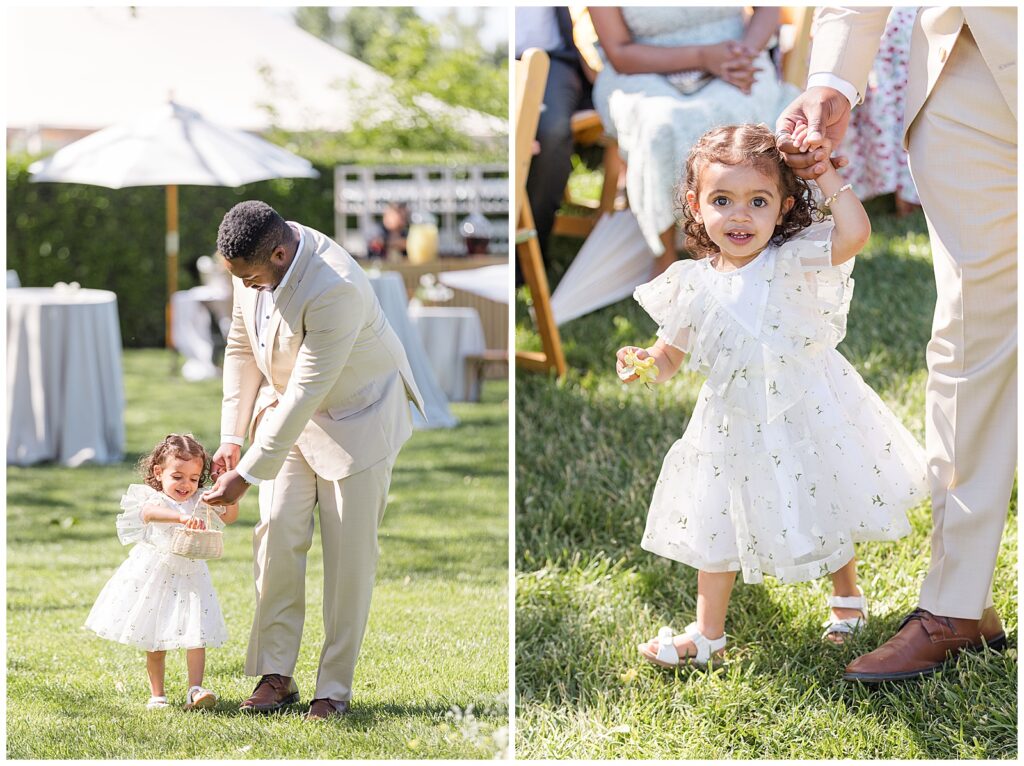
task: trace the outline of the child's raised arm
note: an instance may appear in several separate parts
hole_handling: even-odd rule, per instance
[[[831,261],[833,265],[840,265],[857,255],[867,243],[871,233],[870,221],[860,201],[853,190],[839,175],[831,163],[825,162],[826,171],[815,179],[828,203],[827,208],[833,220],[834,228],[832,239]],[[808,128],[805,122],[796,127],[793,138],[802,151],[809,151],[823,146],[829,154],[832,148],[828,141],[812,141],[807,140]]]
[[[834,229],[832,236],[831,261],[833,265],[839,265],[851,259],[863,249],[871,235],[871,224],[864,207],[854,192],[831,165],[827,163],[825,172],[816,179],[823,194],[830,200],[829,211],[833,219]]]
[[[647,349],[631,346],[620,348],[616,355],[616,372],[621,376],[622,371],[627,367],[625,360],[626,354],[631,351],[635,352],[638,359],[653,357],[660,373],[653,382],[660,383],[665,382],[677,372],[685,358],[685,352],[659,339],[654,346]],[[622,380],[627,383],[639,380],[639,376],[634,374]]]

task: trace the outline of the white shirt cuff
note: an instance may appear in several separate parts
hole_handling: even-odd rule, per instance
[[[236,467],[236,472],[248,483],[255,486],[260,484],[262,480],[254,477],[248,474],[240,469]]]
[[[843,79],[833,74],[824,72],[809,74],[807,82],[807,88],[823,86],[832,88],[839,91],[849,99],[852,108],[860,102],[860,97],[854,85]]]
[[[243,438],[228,434],[221,434],[221,444],[225,443],[229,443],[234,444],[239,446],[243,446],[244,442]]]

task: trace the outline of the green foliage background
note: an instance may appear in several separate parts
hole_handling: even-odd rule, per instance
[[[503,136],[485,145],[463,134],[453,120],[431,115],[415,104],[412,96],[426,92],[450,104],[468,107],[507,117],[507,62],[504,48],[487,53],[479,44],[475,26],[462,24],[452,15],[439,24],[427,23],[411,8],[357,8],[336,22],[323,7],[297,9],[296,20],[304,29],[338,45],[396,80],[392,93],[407,110],[405,119],[377,119],[372,108],[366,108],[363,118],[346,133],[269,131],[266,138],[312,161],[320,172],[319,179],[278,179],[235,188],[184,186],[180,188],[180,253],[179,290],[196,285],[195,260],[215,251],[217,225],[229,207],[245,199],[262,199],[286,216],[329,234],[334,231],[333,168],[341,164],[459,164],[507,161],[507,141]],[[59,281],[80,283],[83,287],[109,289],[117,293],[124,346],[157,347],[164,345],[164,306],[166,301],[165,230],[165,188],[147,187],[114,190],[78,184],[30,183],[27,167],[34,158],[22,155],[7,158],[7,268],[16,270],[23,286],[50,286]]]
[[[333,9],[325,7],[296,8],[295,19],[300,27],[395,79],[401,90],[411,93],[428,93],[449,104],[471,108],[507,119],[507,88],[508,72],[507,45],[500,45],[491,50],[485,50],[479,39],[483,9],[479,9],[476,23],[462,23],[453,7],[437,24],[426,21],[412,7],[363,7],[347,9],[342,17]]]
[[[116,190],[78,184],[29,182],[29,157],[9,157],[7,163],[7,268],[16,270],[23,286],[50,286],[59,281],[80,283],[83,287],[113,290],[117,295],[123,343],[129,347],[156,347],[164,344],[164,307],[166,300],[165,230],[165,187],[141,187]],[[199,256],[215,252],[217,227],[228,208],[245,199],[263,199],[289,220],[298,220],[321,231],[333,232],[333,168],[321,166],[319,179],[277,179],[236,188],[184,186],[179,191],[181,266],[179,270],[179,290],[196,285],[194,265]]]

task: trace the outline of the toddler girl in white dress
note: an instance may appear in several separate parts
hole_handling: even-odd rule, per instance
[[[125,561],[104,586],[84,625],[104,638],[147,650],[147,671],[152,695],[146,708],[152,709],[168,707],[164,689],[165,656],[168,649],[185,648],[189,687],[184,709],[209,708],[216,704],[216,694],[202,687],[205,664],[205,646],[221,646],[227,639],[226,628],[205,561],[192,559],[171,553],[171,539],[178,527],[205,528],[205,516],[194,515],[199,499],[198,489],[208,481],[211,461],[207,451],[190,435],[170,434],[138,463],[146,484],[131,484],[122,499],[116,526],[121,544],[136,544]],[[209,516],[212,527],[219,529],[237,519],[238,505],[223,507]]]
[[[653,493],[642,548],[699,569],[696,621],[676,636],[669,627],[638,648],[644,658],[672,668],[690,659],[701,665],[724,648],[726,611],[737,570],[747,582],[760,582],[765,573],[789,583],[831,575],[834,589],[824,637],[836,643],[867,620],[867,603],[856,584],[855,542],[898,539],[910,531],[905,512],[926,498],[925,456],[919,444],[835,348],[844,337],[853,286],[853,259],[870,237],[870,223],[859,199],[831,166],[817,180],[831,217],[820,214],[808,186],[785,165],[767,125],[741,125],[716,128],[700,137],[688,159],[683,187],[688,248],[698,259],[675,262],[663,275],[637,288],[634,296],[659,325],[657,343],[649,349],[626,347],[617,352],[617,369],[622,380],[667,381],[683,364],[707,376],[684,436],[670,448]],[[806,125],[797,139],[806,142]]]

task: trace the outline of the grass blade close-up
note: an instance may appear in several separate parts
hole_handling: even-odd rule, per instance
[[[518,371],[516,398],[516,753],[519,758],[638,759],[1011,759],[1017,757],[1017,509],[1014,489],[994,581],[995,604],[1010,640],[1008,650],[966,655],[930,678],[871,688],[841,681],[844,665],[887,640],[914,606],[929,562],[930,504],[925,501],[910,512],[912,534],[895,542],[858,544],[860,581],[870,606],[870,623],[841,647],[820,639],[831,582],[737,584],[725,624],[730,641],[720,665],[706,669],[661,670],[641,660],[636,647],[670,624],[677,632],[694,619],[697,575],[694,569],[640,550],[648,506],[665,454],[685,428],[703,378],[685,371],[661,386],[623,385],[614,373],[616,348],[653,342],[656,325],[631,298],[560,327],[570,373],[563,379]],[[874,231],[854,270],[855,289],[846,339],[838,348],[916,437],[924,442],[925,347],[929,339],[935,292],[927,230],[921,213],[896,219],[879,200],[867,205]],[[553,290],[581,242],[554,237],[547,267]],[[528,296],[525,287],[517,295],[517,349],[538,349],[541,344],[527,313]]]
[[[452,412],[462,421],[457,428],[416,432],[399,457],[379,538],[381,551],[368,629],[356,670],[352,714],[329,722],[307,722],[303,717],[312,694],[322,638],[322,558],[318,530],[309,555],[306,582],[306,623],[296,678],[304,703],[265,717],[240,714],[237,705],[251,693],[256,680],[243,674],[253,610],[252,529],[258,515],[255,491],[243,497],[239,521],[224,531],[225,554],[209,566],[228,628],[228,644],[208,650],[206,683],[221,698],[212,712],[182,712],[186,687],[184,650],[171,650],[167,656],[168,710],[147,711],[146,659],[143,651],[99,638],[81,626],[100,589],[129,552],[117,540],[114,523],[120,497],[130,483],[139,483],[133,462],[166,434],[191,429],[202,443],[213,446],[218,438],[221,391],[220,380],[190,384],[170,375],[167,351],[124,350],[127,450],[124,463],[108,466],[7,468],[7,757],[11,759],[339,759],[492,758],[505,751],[508,721],[507,506],[507,383],[487,382],[481,404],[452,404]]]

